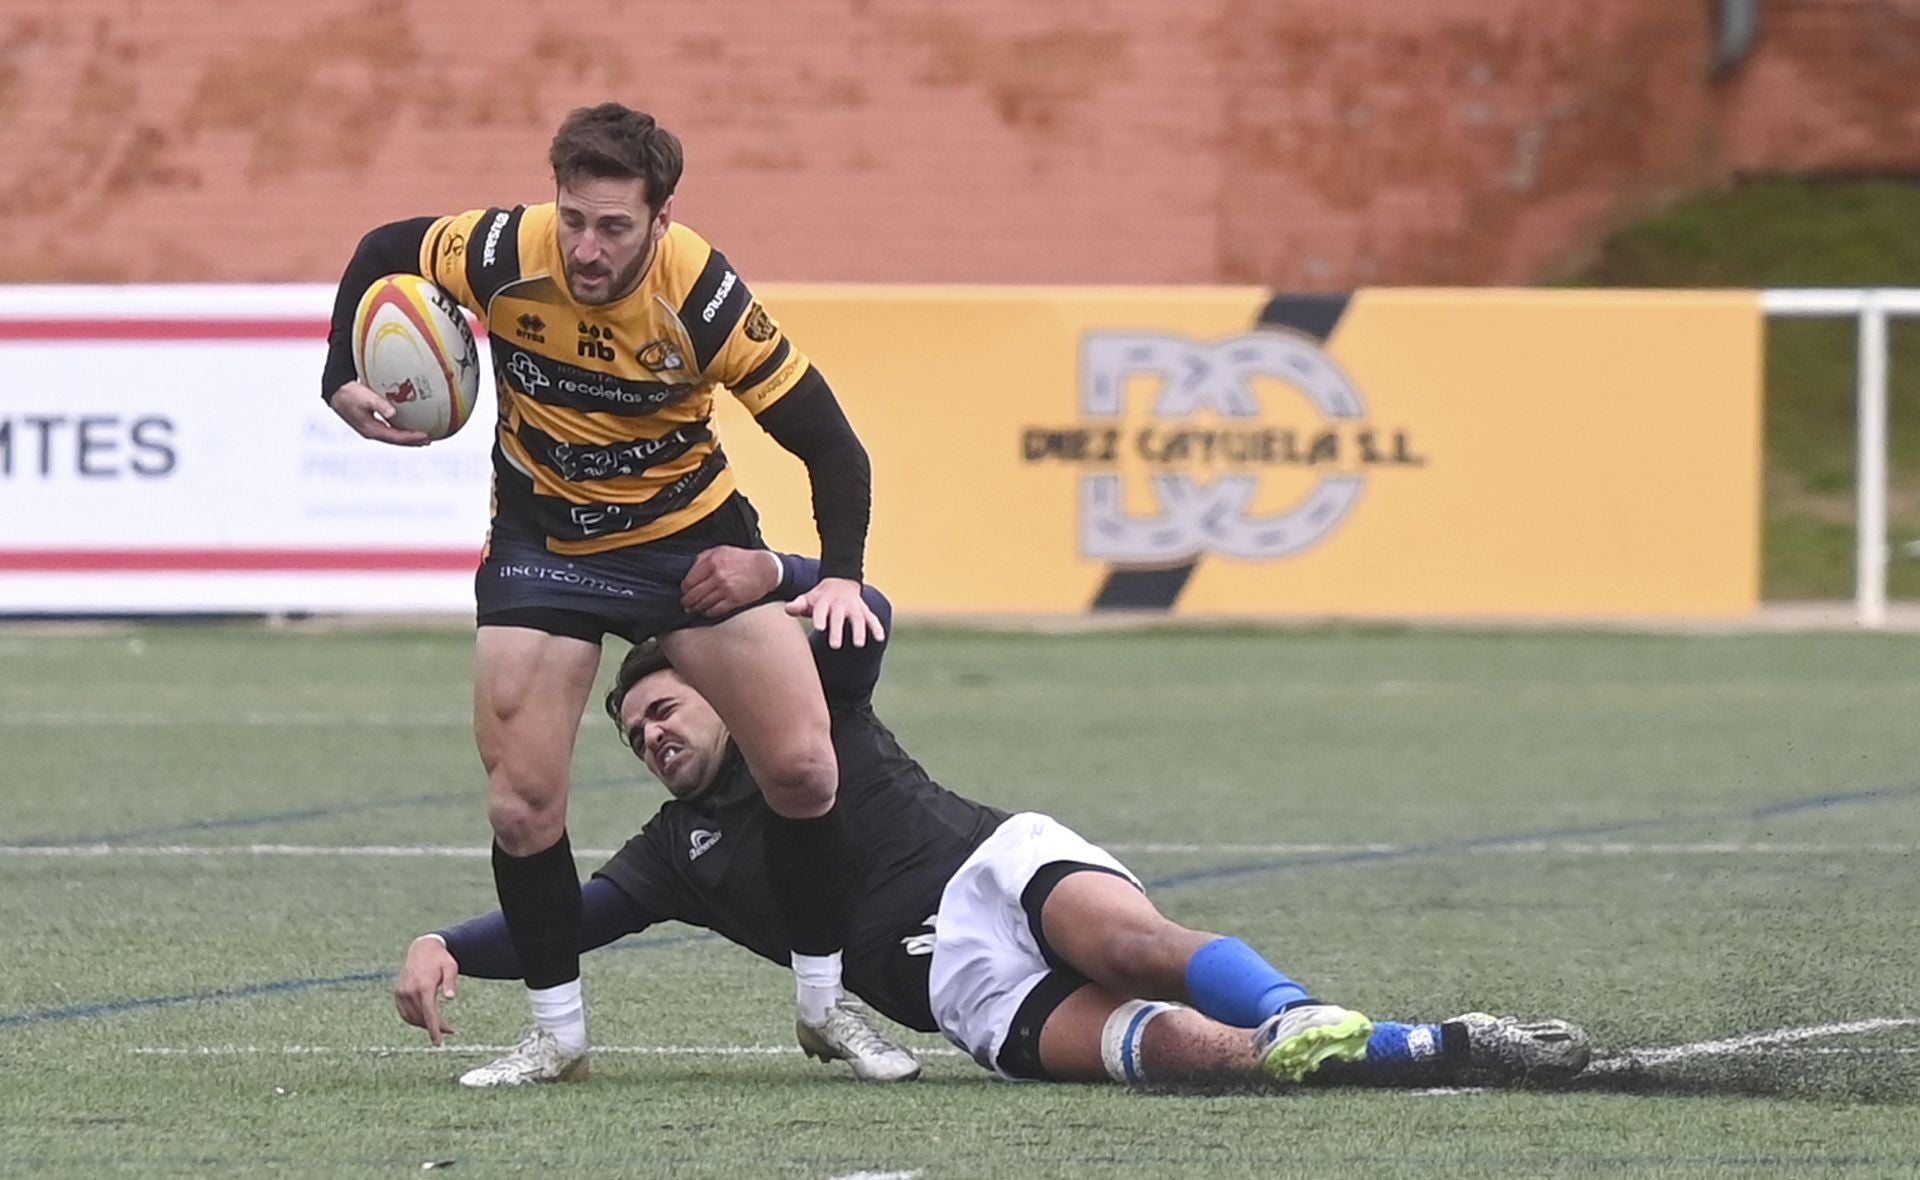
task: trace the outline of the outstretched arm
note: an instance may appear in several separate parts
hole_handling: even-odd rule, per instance
[[[521,968],[509,937],[503,915],[497,911],[468,920],[448,929],[420,936],[411,944],[393,990],[396,1008],[403,1021],[425,1029],[434,1045],[455,1032],[439,1012],[439,1000],[455,998],[461,972],[480,978],[520,979]],[[653,920],[610,880],[595,877],[582,884],[582,951],[593,950],[647,927]]]

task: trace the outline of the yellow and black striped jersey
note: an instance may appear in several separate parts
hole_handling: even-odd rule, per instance
[[[636,289],[613,304],[576,304],[565,281],[556,233],[556,205],[548,204],[475,210],[434,220],[421,246],[420,270],[480,316],[489,334],[500,405],[494,460],[494,518],[520,521],[539,529],[554,552],[576,556],[642,543],[686,529],[716,509],[737,487],[711,423],[715,392],[724,386],[757,416],[792,390],[810,368],[721,253],[685,225],[671,225]]]

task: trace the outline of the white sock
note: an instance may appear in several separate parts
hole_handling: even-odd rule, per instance
[[[824,1022],[829,1009],[843,997],[842,978],[842,953],[837,951],[829,955],[820,956],[792,953],[790,958],[795,977],[797,1005],[801,1019],[810,1024],[818,1025]]]
[[[584,1052],[587,1047],[587,1040],[582,981],[578,978],[566,983],[545,989],[527,989],[536,1023],[554,1037],[561,1047],[572,1053]]]

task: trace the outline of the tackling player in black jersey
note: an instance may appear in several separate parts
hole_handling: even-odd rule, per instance
[[[422,445],[425,435],[394,428],[387,399],[355,378],[349,338],[360,294],[379,276],[401,270],[430,277],[483,320],[492,352],[500,410],[493,451],[493,523],[476,581],[475,735],[488,777],[496,888],[554,1068],[585,1069],[587,1037],[579,973],[582,895],[565,825],[573,743],[598,670],[601,637],[610,631],[636,643],[654,637],[728,725],[769,811],[768,871],[778,880],[802,1020],[829,1043],[861,1031],[825,999],[837,990],[844,917],[832,867],[845,855],[835,794],[839,776],[822,692],[801,631],[777,606],[751,603],[713,613],[694,559],[713,545],[760,546],[756,514],[740,495],[710,420],[716,391],[727,390],[809,469],[824,575],[793,607],[838,643],[863,644],[880,626],[859,595],[870,502],[870,462],[823,377],[785,336],[726,257],[672,217],[683,158],[679,141],[647,115],[612,102],[571,112],[551,143],[554,201],[391,223],[363,238],[338,288],[322,392],[331,408],[361,436],[396,445]]]
[[[1438,1024],[1381,1023],[1312,997],[1239,940],[1188,929],[1162,916],[1121,862],[1049,817],[986,806],[942,789],[901,746],[871,708],[884,643],[836,650],[817,635],[812,645],[828,700],[851,856],[843,867],[851,906],[844,978],[852,991],[891,1019],[921,1031],[940,1031],[988,1070],[1009,1078],[1138,1082],[1255,1077],[1431,1084],[1439,1080],[1545,1080],[1570,1076],[1588,1061],[1586,1034],[1563,1021],[1524,1023],[1475,1014]],[[584,950],[670,919],[704,927],[776,963],[789,958],[775,887],[762,866],[770,813],[719,717],[650,644],[629,654],[605,703],[624,740],[674,797],[585,886]],[[395,988],[402,1018],[426,1029],[436,1044],[451,1031],[438,1007],[462,974],[513,979],[521,971],[498,913],[416,939]],[[817,562],[725,548],[702,556],[720,605],[804,593],[817,575]],[[536,1034],[489,1068],[520,1081],[561,1080],[541,1072]],[[858,1077],[875,1077],[864,1056],[822,1045],[802,1026],[801,1045],[816,1058],[848,1056]],[[868,586],[868,603],[884,622],[890,614],[885,599]]]

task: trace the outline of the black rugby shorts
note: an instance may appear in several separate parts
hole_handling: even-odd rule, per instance
[[[721,621],[718,617],[690,615],[681,604],[681,584],[700,552],[719,545],[764,549],[756,511],[737,492],[695,525],[664,538],[603,553],[573,557],[551,553],[540,535],[497,520],[491,535],[487,557],[475,575],[478,626],[519,626],[597,643],[610,632],[636,643],[667,632]]]

